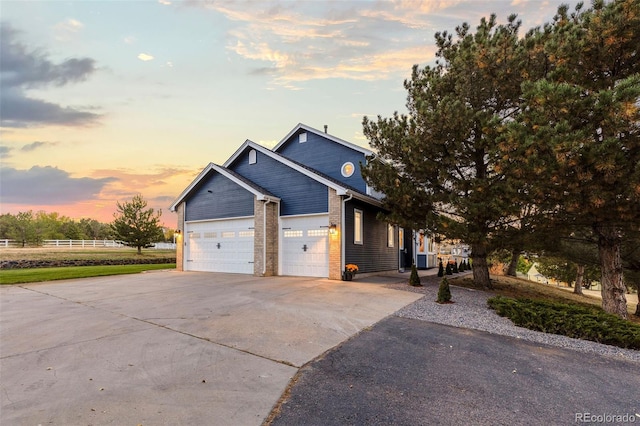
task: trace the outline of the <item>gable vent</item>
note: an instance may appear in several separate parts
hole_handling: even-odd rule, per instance
[[[303,143],[307,141],[307,134],[306,132],[304,133],[299,134],[299,143]]]

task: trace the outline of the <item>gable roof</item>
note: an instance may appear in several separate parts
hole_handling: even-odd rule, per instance
[[[278,152],[283,145],[295,134],[300,130],[302,130],[319,135],[331,141],[352,149],[365,155],[370,156],[374,154],[374,152],[366,148],[359,146],[316,129],[301,123],[298,123],[273,149],[274,152]]]
[[[197,186],[199,182],[207,176],[212,170],[217,172],[242,187],[256,196],[258,200],[275,201],[280,201],[280,199],[266,190],[257,185],[253,182],[247,179],[231,170],[213,163],[209,163],[202,171],[180,195],[176,199],[169,208],[170,211],[175,211],[177,207],[189,194]]]
[[[376,206],[381,206],[382,204],[380,200],[365,194],[353,188],[323,174],[307,166],[287,158],[252,141],[246,140],[240,148],[224,163],[224,168],[228,167],[232,164],[249,148],[254,149],[267,156],[326,186],[335,190],[338,195],[345,195],[350,196]]]

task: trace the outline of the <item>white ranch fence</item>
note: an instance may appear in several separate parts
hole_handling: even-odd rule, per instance
[[[71,248],[122,248],[127,246],[122,241],[114,240],[42,240],[42,247]],[[21,243],[15,240],[7,239],[0,239],[0,248],[7,248],[22,247]],[[176,248],[176,243],[168,243],[160,242],[154,244],[150,249],[162,249],[171,250]]]

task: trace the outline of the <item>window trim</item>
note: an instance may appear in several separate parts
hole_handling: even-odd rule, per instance
[[[364,219],[363,211],[358,209],[354,209],[354,244],[363,245]]]

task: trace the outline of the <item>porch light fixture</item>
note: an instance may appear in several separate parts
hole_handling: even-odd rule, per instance
[[[329,232],[332,236],[333,235],[337,234],[337,225],[332,223],[329,227]]]
[[[180,229],[176,229],[178,230],[175,230],[176,235],[177,234],[181,234],[181,230]]]

